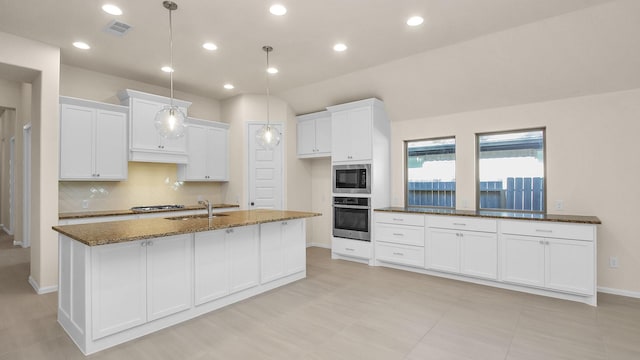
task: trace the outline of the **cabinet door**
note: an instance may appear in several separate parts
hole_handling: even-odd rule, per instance
[[[454,230],[439,229],[431,228],[429,231],[429,235],[427,241],[427,248],[426,253],[427,263],[426,267],[435,270],[458,273],[460,270],[459,232]]]
[[[194,253],[195,304],[198,305],[211,301],[229,294],[229,262],[224,230],[217,231],[201,232],[195,234]]]
[[[497,279],[497,235],[494,233],[489,233],[462,231],[460,238],[461,262],[460,269],[462,274],[484,278],[493,279]]]
[[[122,243],[91,247],[91,286],[92,338],[95,340],[145,323],[147,318],[146,263],[146,241],[135,241]]]
[[[164,105],[152,101],[134,98],[131,102],[131,117],[130,121],[131,135],[131,142],[130,146],[132,149],[149,150],[162,151],[159,136],[155,127],[155,117],[157,113],[162,107]]]
[[[330,155],[332,143],[331,138],[331,126],[332,124],[330,115],[326,117],[315,119],[315,140],[316,152],[317,154]]]
[[[207,138],[208,146],[206,147],[207,151],[207,180],[225,181],[228,180],[228,129],[212,128],[207,129]]]
[[[304,220],[290,220],[282,223],[282,243],[284,251],[285,276],[306,270],[306,234],[304,230]]]
[[[205,180],[207,175],[207,162],[208,158],[207,137],[207,133],[206,128],[198,126],[189,126],[187,129],[188,151],[189,161],[186,167],[186,180]]]
[[[147,266],[148,280],[147,284],[148,298],[148,322],[190,308],[192,303],[192,234],[181,235],[158,238],[147,241]]]
[[[363,107],[363,108],[348,110],[348,120],[351,145],[351,150],[348,156],[348,161],[357,160],[368,160],[372,159],[372,109],[369,107]]]
[[[60,127],[60,179],[93,179],[94,170],[93,165],[93,142],[95,110],[94,109],[71,105],[61,104]]]
[[[257,229],[257,225],[227,229],[225,234],[228,248],[229,248],[230,274],[230,292],[236,292],[258,285],[259,281],[259,239]]]
[[[314,155],[316,151],[316,129],[315,127],[316,121],[312,119],[313,120],[299,121],[297,124],[297,151],[298,155]]]
[[[348,161],[351,153],[351,149],[352,135],[350,134],[351,128],[349,125],[347,111],[340,111],[332,114],[332,128],[331,132],[332,136],[331,143],[332,141],[332,161]]]
[[[160,142],[162,151],[178,153],[186,153],[187,147],[186,136],[181,137],[173,139],[167,139],[163,138],[158,135],[159,142]],[[187,113],[185,108],[180,108],[185,116],[185,118]],[[154,131],[156,131],[155,128],[155,114],[154,117]]]
[[[588,295],[594,295],[594,246],[592,241],[585,241],[545,238],[546,261],[545,272],[546,287],[556,290]]]
[[[97,110],[95,138],[95,174],[101,180],[123,180],[127,178],[127,154],[128,150],[127,141],[127,119],[126,114],[111,111],[101,110]]]
[[[282,277],[285,275],[285,266],[283,236],[283,225],[279,222],[271,222],[269,223],[264,223],[260,225],[260,244],[261,266],[261,283],[265,283]]]
[[[545,274],[545,250],[543,238],[514,235],[503,235],[502,241],[503,251],[503,280],[506,282],[543,287]]]

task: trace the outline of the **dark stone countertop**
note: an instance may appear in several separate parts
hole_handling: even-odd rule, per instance
[[[601,224],[601,220],[594,216],[566,215],[531,213],[510,212],[506,211],[481,211],[467,210],[445,209],[432,208],[412,207],[386,207],[376,209],[373,211],[384,212],[390,212],[407,213],[431,215],[460,216],[486,218],[520,220],[530,220],[569,223],[586,224]]]

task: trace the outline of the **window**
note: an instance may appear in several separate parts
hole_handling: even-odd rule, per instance
[[[545,155],[545,129],[534,129],[510,132],[477,134],[478,158],[477,208],[481,210],[485,209],[531,212],[545,212],[545,167],[544,163]]]
[[[409,207],[415,206],[455,208],[455,138],[446,138],[410,141],[405,141],[406,167],[405,205]]]

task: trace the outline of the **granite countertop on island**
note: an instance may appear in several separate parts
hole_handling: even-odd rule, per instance
[[[257,210],[241,210],[218,213],[211,219],[205,216],[188,216],[182,217],[169,215],[165,218],[159,218],[128,220],[85,224],[55,226],[51,227],[56,231],[89,246],[94,246],[167,236],[237,227],[279,221],[284,221],[319,216],[323,215],[319,213],[279,210],[259,209]]]
[[[96,217],[116,216],[125,215],[129,215],[149,213],[170,212],[174,212],[196,210],[202,210],[206,208],[201,205],[185,205],[183,208],[167,209],[140,212],[129,209],[123,210],[114,210],[92,211],[59,213],[59,220],[74,219]],[[239,208],[239,205],[235,204],[213,204],[213,209],[235,208]]]
[[[532,213],[528,213],[501,211],[480,211],[468,210],[446,209],[432,208],[410,207],[387,207],[383,208],[375,209],[373,211],[384,212],[415,213],[415,214],[461,216],[502,219],[525,220],[531,220],[568,223],[589,224],[601,224],[600,218],[593,216],[563,215]]]

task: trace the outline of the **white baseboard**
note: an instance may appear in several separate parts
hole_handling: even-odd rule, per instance
[[[640,298],[640,292],[630,291],[626,290],[618,289],[603,287],[598,287],[597,290],[598,292],[610,294],[623,296],[635,298]]]
[[[307,244],[307,247],[317,247],[322,248],[331,249],[331,245],[330,244],[318,243],[314,243],[312,242]]]
[[[34,289],[38,295],[55,292],[58,291],[58,286],[56,285],[45,287],[40,287],[39,285],[32,276],[29,276],[28,281],[29,283]]]

